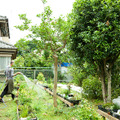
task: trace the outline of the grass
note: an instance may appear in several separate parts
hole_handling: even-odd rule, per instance
[[[15,100],[14,102],[11,98],[11,96],[7,95],[9,96],[5,96],[4,98],[5,104],[1,103],[0,104],[0,120],[16,120],[16,116],[17,118],[16,114],[17,110],[17,106],[15,102]]]

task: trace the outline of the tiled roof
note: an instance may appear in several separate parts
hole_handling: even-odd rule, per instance
[[[0,48],[4,48],[7,49],[5,48],[10,49],[18,49],[16,47],[10,44],[0,40]]]
[[[0,16],[0,20],[6,20],[8,18],[5,16]]]

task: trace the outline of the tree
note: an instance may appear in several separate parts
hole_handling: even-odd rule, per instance
[[[21,38],[15,45],[18,49],[18,55],[17,53],[18,58],[16,59],[19,59],[15,61],[17,61],[16,67],[23,67],[23,65],[21,66],[21,63],[20,65],[18,61],[20,60],[21,56],[23,60],[24,58],[24,66],[27,67],[39,67],[37,66],[42,67],[47,67],[51,65],[52,64],[47,63],[47,65],[45,60],[47,60],[48,54],[47,56],[48,52],[44,52],[43,54],[39,54],[38,50],[37,52],[38,45],[35,43],[38,41],[34,40],[26,40],[25,38]]]
[[[22,56],[18,56],[15,60],[15,64],[12,66],[17,67],[26,67],[24,65],[25,61],[23,57]]]
[[[38,51],[41,52],[43,50],[49,51],[49,58],[54,59],[51,61],[54,61],[54,68],[55,66],[54,73],[54,93],[53,91],[54,106],[57,107],[56,95],[57,87],[57,73],[58,57],[61,52],[65,47],[66,44],[69,39],[69,35],[68,33],[69,29],[67,21],[64,20],[64,17],[61,16],[57,19],[51,17],[52,13],[52,12],[49,6],[46,6],[46,0],[42,0],[44,7],[44,12],[41,13],[36,16],[39,17],[41,21],[39,25],[31,25],[30,27],[30,20],[28,20],[25,14],[19,15],[21,20],[24,20],[23,25],[16,26],[16,28],[19,28],[21,30],[29,30],[32,34],[27,35],[32,39],[38,40],[36,42],[39,48]]]
[[[75,53],[75,57],[79,60],[79,62],[83,61],[87,61],[89,64],[93,64],[97,69],[97,74],[98,74],[102,84],[102,90],[104,102],[111,102],[111,74],[112,68],[120,53],[120,18],[119,14],[120,6],[120,0],[76,0],[75,4],[74,2],[73,10],[69,17],[71,17],[73,26],[71,30],[71,49],[76,52]],[[106,79],[107,81],[107,86],[106,83]]]

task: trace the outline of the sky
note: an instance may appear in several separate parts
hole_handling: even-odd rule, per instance
[[[28,32],[23,32],[15,28],[14,26],[19,25],[23,22],[19,19],[18,14],[26,14],[28,18],[32,20],[34,24],[35,23],[39,23],[39,18],[38,18],[35,16],[43,11],[43,5],[41,1],[42,0],[1,0],[0,3],[1,4],[0,9],[0,15],[2,16],[6,16],[8,18],[9,22],[10,38],[10,43],[14,45],[19,39],[24,37],[27,33]],[[47,3],[51,8],[53,12],[53,16],[57,18],[62,14],[64,16],[66,16],[68,12],[69,13],[70,13],[73,7],[73,2],[74,4],[75,0],[47,0]]]

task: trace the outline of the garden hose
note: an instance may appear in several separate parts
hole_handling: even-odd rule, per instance
[[[2,89],[6,81],[5,80],[3,84],[0,88],[0,91]]]

